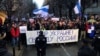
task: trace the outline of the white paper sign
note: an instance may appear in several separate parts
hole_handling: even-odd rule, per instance
[[[20,29],[20,33],[26,33],[27,29],[27,26],[20,26],[19,29]]]
[[[91,33],[93,31],[90,29],[88,29],[88,33]]]

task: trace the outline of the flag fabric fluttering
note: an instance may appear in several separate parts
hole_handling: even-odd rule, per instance
[[[78,0],[78,1],[75,6],[74,9],[75,14],[81,14],[81,0]]]
[[[42,18],[43,17],[49,16],[48,15],[49,5],[45,5],[47,6],[44,6],[39,9],[37,9],[33,10],[33,14],[40,14]]]

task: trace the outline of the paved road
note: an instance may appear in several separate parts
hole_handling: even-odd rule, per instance
[[[47,50],[46,53],[47,51],[46,56],[77,56],[78,49],[78,45],[75,43],[70,43],[72,44],[61,45],[57,46],[53,45],[49,45],[47,46]],[[36,54],[36,50],[34,46],[28,46],[28,47],[24,49],[23,56],[38,56]]]

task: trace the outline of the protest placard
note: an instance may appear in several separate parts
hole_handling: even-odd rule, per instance
[[[20,26],[19,29],[20,29],[20,33],[26,33],[27,29],[27,26]]]

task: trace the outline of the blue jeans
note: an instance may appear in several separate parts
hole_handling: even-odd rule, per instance
[[[17,44],[18,47],[19,38],[18,37],[16,38],[12,38],[12,44],[14,48]]]

